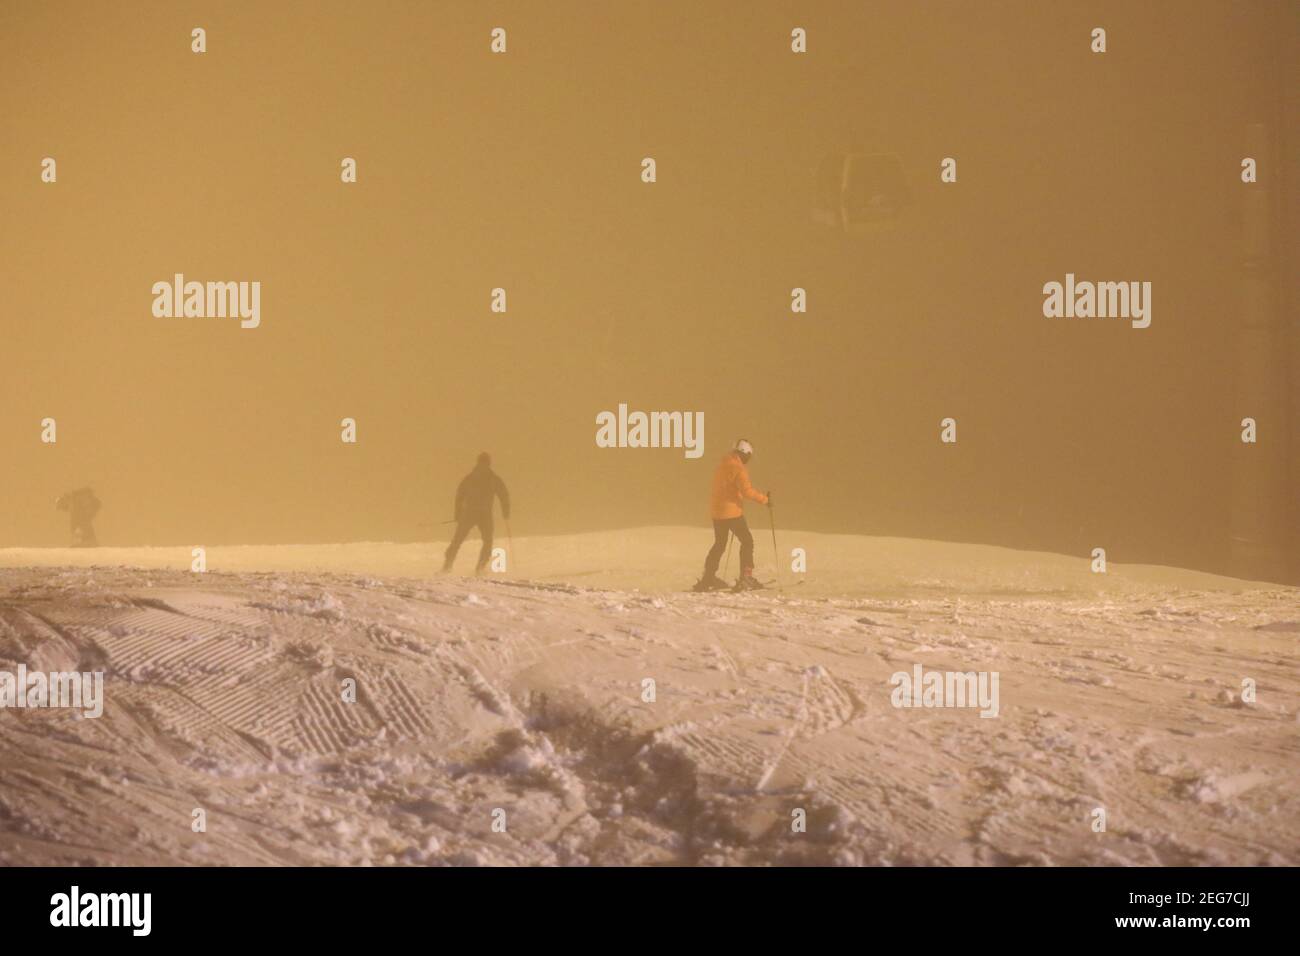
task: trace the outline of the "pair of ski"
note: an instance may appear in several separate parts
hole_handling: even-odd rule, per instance
[[[737,594],[755,590],[769,589],[771,585],[755,580],[750,584],[743,587],[739,580],[735,586],[727,586],[723,582],[720,586],[716,585],[711,586],[702,581],[696,583],[691,589],[691,593],[712,593],[723,592]]]

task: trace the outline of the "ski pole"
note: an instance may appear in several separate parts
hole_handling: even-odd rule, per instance
[[[779,579],[779,561],[774,518],[774,510],[769,503],[768,509],[772,535],[774,554],[774,580]]]
[[[504,519],[506,526],[509,551],[509,558],[512,565],[517,565],[515,558],[515,552],[510,524],[508,519]]]

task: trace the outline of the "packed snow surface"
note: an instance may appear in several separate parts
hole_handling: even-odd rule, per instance
[[[760,577],[783,587],[744,595],[687,593],[713,536],[707,529],[654,528],[516,540],[508,571],[475,578],[437,574],[443,543],[208,547],[206,573],[191,572],[191,548],[0,549],[0,670],[104,671],[104,715],[93,719],[68,709],[0,709],[0,863],[17,864],[1288,864],[1300,864],[1300,726],[1297,722],[1300,590],[1177,569],[1112,563],[1105,574],[1092,573],[1089,558],[916,540],[783,532],[778,569],[765,530],[756,529]],[[970,707],[895,707],[892,674],[926,671],[998,673],[997,717]],[[806,550],[807,573],[791,572],[790,549]],[[460,554],[461,571],[473,567],[475,539]]]

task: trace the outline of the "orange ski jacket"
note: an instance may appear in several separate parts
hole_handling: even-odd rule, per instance
[[[711,517],[715,520],[720,520],[738,517],[743,514],[743,503],[746,498],[765,505],[768,500],[767,496],[752,487],[746,466],[734,451],[726,454],[722,459],[713,477],[710,502]]]

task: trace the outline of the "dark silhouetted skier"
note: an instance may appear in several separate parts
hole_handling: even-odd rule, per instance
[[[493,538],[493,500],[500,497],[503,518],[508,522],[510,517],[510,504],[508,492],[504,483],[491,469],[491,457],[486,451],[478,456],[476,467],[458,484],[455,501],[455,513],[456,529],[445,554],[443,571],[450,571],[458,551],[472,528],[478,527],[482,542],[475,573],[481,573],[491,557]]]

